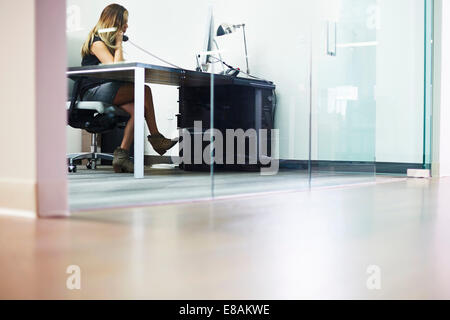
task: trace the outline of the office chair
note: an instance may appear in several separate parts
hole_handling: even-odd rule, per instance
[[[116,106],[98,101],[79,101],[79,80],[74,85],[72,96],[72,100],[67,102],[66,106],[68,114],[68,123],[71,127],[85,130],[91,134],[91,152],[70,154],[67,155],[68,163],[68,169],[69,173],[76,173],[77,167],[74,161],[88,159],[87,169],[96,169],[97,161],[101,159],[113,161],[113,154],[99,153],[97,142],[98,134],[105,133],[112,130],[117,127],[124,128],[130,117],[128,113]]]

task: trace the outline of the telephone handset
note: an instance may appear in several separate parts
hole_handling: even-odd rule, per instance
[[[111,28],[103,29],[98,30],[98,33],[104,33],[113,32],[117,30],[117,28],[115,27]],[[123,35],[123,42],[127,42],[129,39],[129,37],[125,35]]]

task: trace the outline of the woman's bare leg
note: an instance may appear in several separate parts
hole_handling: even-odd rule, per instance
[[[146,86],[145,89],[145,118],[151,135],[158,134],[159,134],[158,128],[157,127],[155,114],[153,101],[152,92],[150,88],[151,87]]]
[[[134,103],[129,103],[119,106],[128,113],[130,114],[130,119],[129,119],[125,128],[124,133],[123,139],[120,148],[121,148],[125,150],[129,150],[134,139]]]
[[[145,109],[145,117],[149,130],[152,135],[159,133],[156,122],[153,100],[152,93],[150,87],[146,86],[145,89],[145,101],[144,105]],[[121,106],[134,102],[134,85],[130,84],[129,85],[125,85],[119,88],[113,103],[119,106],[123,109],[123,107]],[[128,110],[124,110],[131,114]],[[134,104],[133,106],[133,113],[134,111]]]

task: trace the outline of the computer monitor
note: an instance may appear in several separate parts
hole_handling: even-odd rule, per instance
[[[215,31],[214,24],[213,11],[213,7],[209,5],[208,11],[205,28],[205,37],[203,46],[202,50],[204,51],[199,55],[198,61],[203,72],[204,71],[208,71],[211,60],[211,54],[207,53],[213,51]]]

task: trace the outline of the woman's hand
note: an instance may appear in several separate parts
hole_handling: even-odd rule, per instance
[[[116,46],[121,46],[123,41],[123,35],[124,35],[123,31],[118,31],[116,35]]]
[[[116,48],[114,56],[114,61],[115,63],[124,61],[123,54],[123,50],[122,46],[124,33],[123,30],[121,30],[117,32],[116,37]]]

